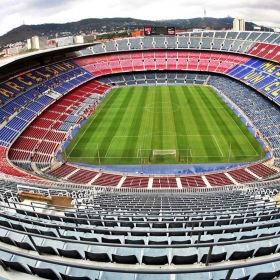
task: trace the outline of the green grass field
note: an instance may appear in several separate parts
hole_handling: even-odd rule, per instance
[[[66,152],[68,161],[98,164],[100,159],[100,164],[138,164],[142,162],[146,164],[153,163],[215,163],[240,162],[248,162],[259,159],[265,155],[264,151],[246,127],[224,102],[210,87],[200,86],[146,86],[142,87],[126,87],[114,89],[110,92],[67,147]],[[159,154],[163,153],[165,155],[153,155],[153,150],[159,150]],[[169,154],[166,150],[174,151]]]

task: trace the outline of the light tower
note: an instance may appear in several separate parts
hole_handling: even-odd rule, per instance
[[[204,18],[206,18],[206,8],[204,6]]]

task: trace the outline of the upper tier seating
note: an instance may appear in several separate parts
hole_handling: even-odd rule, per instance
[[[154,51],[134,52],[130,54],[120,53],[117,57],[113,54],[107,54],[102,56],[94,57],[78,58],[75,62],[94,74],[96,76],[100,76],[117,72],[149,70],[170,70],[185,69],[207,71],[212,71],[221,73],[225,73],[236,65],[244,64],[250,58],[240,55],[222,55],[222,53],[203,52],[181,51],[164,51],[156,50]]]
[[[82,56],[94,54],[107,53],[121,51],[137,50],[158,48],[165,49],[191,49],[214,50],[222,51],[221,50],[243,53],[247,52],[251,53],[254,48],[261,44],[278,44],[280,40],[279,34],[266,32],[244,32],[222,31],[202,31],[200,32],[188,32],[180,34],[182,36],[174,37],[139,37],[124,39],[110,41],[106,43],[97,44],[86,49],[76,52],[76,56]],[[264,57],[262,53],[258,53],[258,57]]]
[[[50,279],[114,279],[141,279],[141,271],[148,268],[150,272],[156,273],[161,271],[160,277],[153,275],[153,279],[171,279],[170,273],[175,273],[175,279],[186,279],[185,276],[203,279],[224,279],[232,267],[232,277],[247,277],[243,279],[270,279],[279,273],[279,210],[274,201],[268,202],[255,196],[248,189],[248,193],[237,191],[228,193],[176,195],[144,194],[96,194],[89,192],[68,193],[76,203],[74,208],[62,208],[48,207],[52,214],[44,213],[44,204],[30,205],[16,202],[9,204],[2,201],[5,210],[0,212],[0,238],[2,267],[11,269],[2,272],[7,278],[13,270]],[[223,271],[218,270],[222,263]],[[79,278],[70,278],[74,275]],[[256,278],[261,276],[266,278]]]

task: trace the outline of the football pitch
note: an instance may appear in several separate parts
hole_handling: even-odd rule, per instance
[[[69,144],[63,156],[69,161],[93,164],[140,164],[185,163],[213,163],[246,162],[257,160],[263,157],[265,153],[260,145],[246,127],[234,113],[216,93],[212,88],[204,86],[139,86],[135,87],[125,87],[112,89]]]

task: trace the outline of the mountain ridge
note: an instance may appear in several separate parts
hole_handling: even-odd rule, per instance
[[[140,29],[147,25],[158,26],[174,26],[178,29],[186,30],[196,28],[206,28],[219,30],[224,29],[231,29],[232,27],[233,18],[229,17],[225,18],[213,18],[209,17],[203,18],[181,19],[173,19],[157,21],[115,17],[116,18],[89,18],[74,22],[60,23],[49,23],[34,25],[23,25],[13,29],[0,37],[0,46],[21,41],[24,41],[33,36],[39,36],[43,35],[51,39],[64,33],[69,33],[69,35],[89,34],[93,31],[100,32],[116,32],[124,30],[131,30]],[[251,22],[246,22],[246,30],[253,30],[253,27],[257,25]]]

